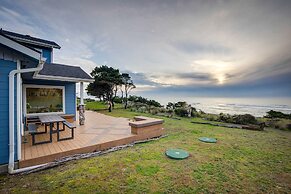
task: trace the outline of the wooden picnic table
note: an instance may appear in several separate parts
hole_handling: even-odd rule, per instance
[[[39,116],[39,118],[42,124],[43,123],[51,123],[64,122],[65,120],[65,119],[58,115],[43,115]]]
[[[59,125],[62,121],[62,123],[66,121],[65,119],[58,115],[40,115],[39,118],[40,122],[45,125],[45,129],[47,130],[47,126],[49,125],[50,133],[50,140],[47,142],[45,143],[51,143],[52,141],[52,135],[53,133],[57,133],[57,139],[59,142],[60,136],[59,132],[64,130],[60,130],[60,125]],[[56,122],[56,130],[53,129]]]

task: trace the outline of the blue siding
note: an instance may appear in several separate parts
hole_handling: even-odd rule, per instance
[[[45,59],[46,57],[46,62],[50,63],[53,61],[51,60],[52,54],[52,49],[46,48],[42,48],[42,55]]]
[[[9,81],[8,76],[10,71],[11,71],[17,67],[16,63],[11,61],[7,61],[2,59],[0,59],[0,108],[1,106],[0,113],[0,164],[3,164],[8,163],[9,155],[9,145],[8,147],[9,141],[9,105],[8,107],[9,99],[9,89],[8,91],[9,85]],[[16,142],[16,129],[15,131],[15,160],[17,155]],[[15,110],[15,115],[16,113],[16,109]],[[15,118],[15,122],[16,124],[16,120]],[[16,94],[16,89],[15,92]],[[16,107],[16,103],[15,106]]]
[[[66,102],[65,104],[66,114],[74,114],[75,116],[76,112],[76,84],[74,83],[69,83],[65,85],[65,102]]]
[[[0,164],[4,164],[8,163],[9,157],[9,104],[8,106],[9,100],[9,82],[8,75],[11,70],[16,69],[16,62],[8,61],[0,59],[0,108],[1,106],[0,113]],[[23,84],[33,84],[46,85],[65,86],[65,114],[76,114],[76,84],[71,82],[64,82],[44,80],[31,80],[27,81],[23,80]],[[16,130],[15,131],[15,160],[17,160],[16,134]],[[16,129],[16,118],[15,119],[15,129]],[[16,93],[16,84],[15,86],[15,95]],[[15,104],[16,102],[16,94],[15,96]],[[16,108],[15,109],[15,116],[16,114]],[[15,106],[16,107],[16,103]]]
[[[44,85],[63,86],[65,86],[65,114],[76,114],[76,83],[72,82],[62,82],[58,81],[42,80],[29,80],[27,81],[23,80],[23,84],[29,84]]]

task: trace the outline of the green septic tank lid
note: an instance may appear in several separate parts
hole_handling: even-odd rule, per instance
[[[167,154],[165,155],[172,159],[180,160],[185,159],[189,157],[189,153],[183,150],[179,149],[171,149],[167,150],[165,154]]]
[[[217,141],[218,140],[214,138],[204,137],[200,137],[199,140],[203,142],[210,143],[216,143]]]

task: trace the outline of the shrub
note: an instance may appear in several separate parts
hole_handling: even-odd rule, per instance
[[[264,117],[269,118],[280,118],[291,119],[291,114],[287,114],[277,111],[272,110],[268,111],[266,116]]]
[[[95,100],[93,99],[87,98],[83,100],[86,102],[95,102]]]
[[[197,112],[196,108],[192,107],[190,107],[191,109],[191,117],[199,117],[199,113]]]
[[[158,114],[159,112],[159,108],[153,107],[152,106],[149,110],[149,114],[150,113],[154,115]]]
[[[258,122],[254,116],[249,114],[239,115],[233,115],[220,113],[218,117],[217,121],[228,123],[232,123],[245,125],[250,124],[258,124]]]
[[[113,102],[121,104],[122,102],[123,104],[123,98],[122,98],[118,96],[116,96],[113,100]]]
[[[233,118],[233,123],[246,125],[247,124],[256,124],[258,123],[256,119],[253,115],[249,114],[245,114],[243,115],[234,115]]]
[[[183,108],[176,108],[175,110],[175,114],[178,116],[183,117],[187,117],[188,116],[188,112],[187,109]]]
[[[206,120],[213,121],[217,121],[219,119],[217,118],[213,115],[210,114],[206,116]]]
[[[199,111],[195,113],[195,115],[196,117],[205,118],[207,117],[207,114],[206,113],[202,111],[203,112]]]
[[[229,123],[233,123],[233,117],[231,115],[227,114],[220,113],[219,115],[219,119],[218,117],[219,121]]]
[[[146,113],[147,109],[147,107],[143,106],[141,108],[140,106],[137,110],[137,111],[142,113]]]
[[[167,109],[163,107],[161,107],[160,109],[159,107],[159,112],[162,113],[166,113],[167,111]]]

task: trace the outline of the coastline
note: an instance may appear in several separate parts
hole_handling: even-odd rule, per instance
[[[165,105],[169,102],[185,101],[190,104],[198,110],[202,110],[204,112],[211,114],[218,114],[222,113],[227,114],[249,114],[253,115],[257,117],[261,117],[265,116],[267,111],[273,110],[289,114],[291,113],[291,97],[277,97],[269,98],[271,97],[260,98],[262,97],[254,98],[233,98],[211,97],[203,97],[187,96],[183,97],[167,96],[168,97],[160,96],[156,96],[152,99],[158,100],[161,104]]]

